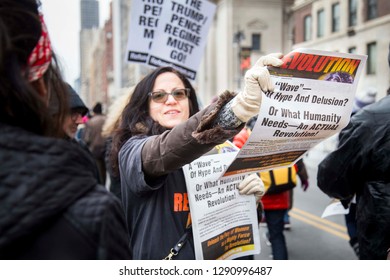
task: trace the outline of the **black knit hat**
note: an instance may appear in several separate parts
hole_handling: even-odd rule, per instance
[[[84,116],[88,113],[89,109],[86,107],[84,103],[74,89],[68,84],[68,88],[69,106],[71,110],[78,109],[81,111],[82,115],[83,116]]]

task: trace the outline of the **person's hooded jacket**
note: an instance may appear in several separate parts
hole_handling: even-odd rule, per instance
[[[19,128],[6,125],[0,123],[0,165],[0,259],[130,259],[130,254],[127,233],[123,212],[117,199],[98,184],[91,170],[92,161],[77,144],[65,140],[42,137]]]
[[[69,108],[72,109],[80,109],[82,114],[82,116],[84,116],[88,114],[89,110],[84,103],[80,97],[72,87],[68,84],[68,90],[69,96],[68,94],[69,100]]]

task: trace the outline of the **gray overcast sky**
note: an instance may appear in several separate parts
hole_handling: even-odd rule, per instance
[[[40,0],[42,4],[44,16],[49,32],[50,39],[54,50],[58,56],[64,73],[65,80],[73,86],[74,81],[79,75],[79,42],[80,20],[80,0]],[[100,18],[100,25],[103,25],[109,14],[109,4],[112,0],[99,0]]]

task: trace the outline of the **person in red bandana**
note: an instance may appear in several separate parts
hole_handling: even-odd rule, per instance
[[[37,0],[0,0],[0,7],[0,197],[0,259],[130,259],[130,253],[124,216],[119,200],[102,186],[98,185],[91,168],[93,161],[78,144],[65,140],[63,126],[64,116],[69,112],[66,86],[58,69],[42,14],[39,13]]]

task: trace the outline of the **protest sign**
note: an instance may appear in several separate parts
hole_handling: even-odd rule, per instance
[[[275,85],[275,92],[263,93],[263,98],[257,121],[248,140],[242,148],[233,162],[228,168],[224,176],[229,176],[234,174],[256,172],[283,166],[290,166],[295,162],[308,150],[323,140],[337,133],[348,124],[352,110],[353,102],[359,79],[367,58],[365,55],[360,55],[304,49],[298,49],[288,54],[283,57],[283,64],[280,68],[274,67],[268,67],[272,79]]]
[[[166,66],[171,66],[181,72],[190,79],[194,80],[203,54],[209,28],[214,16],[216,5],[206,0],[183,0],[169,1],[165,0],[152,46],[148,60],[148,64],[155,67]]]
[[[130,27],[127,48],[127,59],[129,62],[140,63],[147,63],[150,50],[155,37],[160,15],[163,8],[164,0],[155,0],[151,1],[132,1],[130,21]]]
[[[191,214],[196,259],[212,260],[213,259],[232,259],[243,256],[252,255],[260,253],[260,241],[256,208],[256,203],[253,195],[240,195],[238,192],[239,183],[245,178],[245,175],[240,175],[229,178],[220,178],[226,168],[236,156],[238,150],[231,142],[227,142],[218,146],[209,153],[201,157],[189,164],[183,167],[186,182]]]

